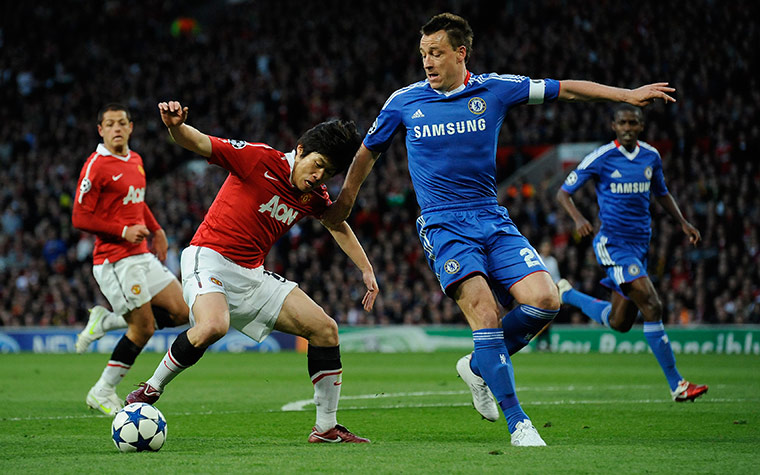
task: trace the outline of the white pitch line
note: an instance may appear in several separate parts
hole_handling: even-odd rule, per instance
[[[659,403],[674,404],[670,399],[664,397],[660,399],[618,400],[592,400],[582,399],[578,400],[568,399],[556,401],[536,401],[520,402],[524,406],[582,405],[617,404],[644,404]],[[399,397],[450,396],[471,394],[467,389],[460,391],[426,391],[391,393],[382,393],[346,396],[341,396],[341,402],[352,400],[368,400]],[[431,403],[406,403],[370,406],[348,406],[341,403],[340,410],[365,410],[388,409],[452,407],[468,407],[473,405],[469,402]],[[522,387],[518,389],[518,393],[524,391],[538,391],[547,392],[564,391],[568,392],[584,390],[649,389],[656,387],[655,385],[617,385],[615,386],[577,386],[555,387]],[[87,419],[106,419],[110,417],[97,413],[72,415],[16,417],[0,418],[0,423],[5,422]],[[279,410],[269,410],[265,412],[284,412],[314,410],[305,406],[313,405],[313,399],[305,399],[284,404]],[[245,410],[233,411],[209,411],[191,411],[172,413],[176,416],[250,414],[258,411]],[[711,403],[727,403],[760,402],[759,398],[715,398],[708,396],[698,402],[702,404]],[[727,385],[716,385],[715,388],[725,388]]]

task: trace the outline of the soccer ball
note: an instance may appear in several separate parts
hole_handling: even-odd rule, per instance
[[[114,444],[122,452],[158,451],[164,444],[167,433],[167,423],[162,413],[155,407],[147,403],[137,402],[126,406],[116,414],[113,420],[111,433]]]

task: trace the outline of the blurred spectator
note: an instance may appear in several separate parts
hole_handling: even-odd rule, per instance
[[[435,9],[414,1],[397,10],[392,3],[356,1],[297,2],[212,1],[140,3],[100,2],[85,10],[77,0],[51,2],[11,2],[4,6],[0,25],[0,325],[82,325],[87,308],[104,301],[91,277],[90,255],[93,238],[70,229],[70,211],[78,171],[96,139],[92,117],[101,105],[114,101],[127,102],[137,120],[131,144],[142,153],[152,185],[145,198],[179,250],[187,244],[226,175],[219,169],[196,170],[190,155],[170,145],[155,106],[171,91],[191,99],[193,124],[216,135],[242,139],[256,138],[279,148],[295,141],[297,132],[334,116],[354,120],[366,131],[383,101],[395,88],[421,79],[416,30],[432,15],[448,9],[467,17],[476,32],[471,71],[522,71],[536,78],[555,73],[557,79],[587,77],[606,83],[632,86],[665,79],[677,88],[677,104],[647,107],[647,128],[643,138],[661,150],[670,192],[684,205],[683,213],[702,232],[703,244],[683,252],[682,234],[659,207],[653,207],[652,281],[664,302],[673,303],[669,324],[690,323],[760,323],[760,127],[760,73],[755,46],[760,43],[760,4],[751,0],[675,2],[609,0],[597,8],[554,0],[526,1],[435,2]],[[444,296],[419,251],[414,223],[417,213],[401,140],[396,140],[365,183],[350,222],[373,263],[382,292],[371,315],[359,312],[360,298],[352,293],[355,271],[317,224],[305,223],[273,248],[267,267],[299,283],[344,324],[465,323],[452,301]],[[550,239],[560,272],[592,296],[604,297],[589,241],[573,235],[571,223],[550,198],[555,192],[545,179],[541,184],[520,183],[504,198],[513,220],[534,245]],[[555,104],[540,108],[520,107],[507,114],[500,138],[500,178],[530,160],[527,149],[564,142],[610,140],[608,106]],[[580,191],[573,198],[589,217],[597,215],[593,194]],[[562,313],[557,321],[571,322],[577,315]],[[319,246],[316,260],[303,243]],[[334,196],[341,183],[338,177],[330,186]],[[318,42],[304,43],[300,37],[320,37]],[[677,10],[679,22],[667,20]]]

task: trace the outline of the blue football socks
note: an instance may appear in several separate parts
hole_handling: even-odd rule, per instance
[[[679,382],[682,378],[675,366],[675,358],[663,325],[662,321],[656,322],[644,322],[644,335],[650,347],[662,369],[670,386],[671,390],[675,390]]]
[[[609,315],[611,308],[611,303],[594,298],[575,289],[571,289],[563,293],[562,298],[563,302],[579,308],[584,314],[598,323],[610,328],[609,321]]]
[[[559,309],[555,310],[547,310],[523,304],[519,305],[507,314],[502,320],[502,328],[506,347],[510,356],[512,355],[527,345],[533,337],[537,334],[557,316]]]
[[[504,334],[501,328],[491,328],[473,331],[474,351],[471,367],[476,374],[480,374],[483,378],[499,404],[506,418],[510,433],[514,431],[517,423],[529,418],[522,409],[516,396],[513,369],[504,341]]]

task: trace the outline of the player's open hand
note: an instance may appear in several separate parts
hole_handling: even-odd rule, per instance
[[[688,222],[684,222],[682,225],[682,229],[685,234],[689,237],[689,240],[692,245],[696,246],[701,239],[701,235],[697,228],[692,225]]]
[[[641,107],[651,104],[657,99],[662,99],[665,103],[672,102],[676,102],[675,98],[674,98],[668,94],[675,92],[675,88],[669,87],[667,82],[662,82],[645,85],[631,91],[629,97],[626,102],[636,106]]]
[[[158,106],[162,120],[167,128],[176,127],[185,123],[188,115],[188,107],[183,108],[178,101],[159,102]]]
[[[371,270],[363,272],[363,280],[367,289],[366,293],[362,300],[362,304],[365,311],[371,311],[373,307],[376,298],[379,292],[379,288],[373,271]]]

